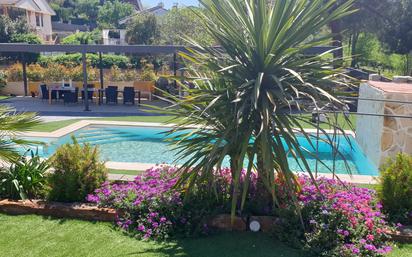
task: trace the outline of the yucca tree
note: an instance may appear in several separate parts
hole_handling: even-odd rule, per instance
[[[232,215],[234,215],[239,197],[240,179],[241,173],[248,161],[247,173],[244,188],[247,188],[248,176],[253,169],[258,175],[261,187],[267,191],[276,205],[276,194],[277,190],[274,183],[276,177],[283,177],[293,201],[293,192],[299,188],[288,162],[289,155],[301,163],[301,169],[313,177],[311,169],[306,160],[308,154],[317,158],[312,149],[304,149],[299,143],[297,134],[302,135],[310,142],[313,135],[306,132],[301,124],[309,121],[298,115],[293,115],[287,110],[293,105],[299,106],[297,99],[307,98],[316,106],[328,103],[338,109],[343,107],[343,103],[328,93],[331,86],[341,83],[335,79],[339,71],[332,68],[335,61],[328,58],[329,52],[312,56],[304,55],[308,48],[330,44],[332,35],[315,36],[324,26],[353,12],[351,8],[353,1],[350,0],[336,8],[336,0],[200,0],[205,10],[199,14],[208,32],[220,46],[219,49],[202,47],[194,39],[189,41],[194,45],[188,52],[181,54],[194,68],[187,72],[194,84],[194,89],[185,88],[187,95],[183,99],[166,94],[175,104],[165,112],[182,118],[171,132],[181,131],[174,136],[175,147],[180,150],[178,158],[186,160],[180,170],[181,174],[180,183],[187,185],[189,189],[197,182],[212,181],[214,172],[222,166],[225,157],[229,157],[233,178]],[[322,139],[337,151],[337,147],[332,138],[319,127],[320,132],[326,136]],[[242,195],[242,205],[246,194],[245,190]],[[188,127],[196,127],[190,131],[184,130]]]
[[[40,123],[40,121],[37,117],[35,113],[29,113],[23,112],[17,113],[9,107],[0,104],[0,161],[7,161],[5,162],[15,161],[20,157],[19,153],[15,145],[26,145],[32,143],[28,141],[21,138],[18,133],[30,130],[34,126]]]

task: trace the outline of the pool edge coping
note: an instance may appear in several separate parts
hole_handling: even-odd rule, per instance
[[[337,179],[346,182],[357,184],[377,184],[378,180],[378,177],[369,175],[356,175],[342,174],[338,174],[332,175],[334,174],[319,173],[317,177],[320,178],[322,177],[332,179]],[[129,162],[131,163],[125,162],[113,162],[109,161],[105,163],[108,169],[121,170],[145,170],[149,169],[153,167],[164,165],[174,166],[178,167],[179,166],[168,164],[153,164],[147,163]],[[296,174],[307,174],[304,172],[293,172]],[[136,177],[132,175],[121,175],[122,177],[127,176],[131,176]],[[121,174],[116,174],[119,175]]]
[[[35,131],[21,132],[17,134],[21,136],[34,137],[59,138],[67,135],[83,128],[92,125],[103,125],[126,126],[154,127],[165,128],[169,128],[175,126],[175,124],[169,124],[150,122],[141,122],[119,121],[115,121],[93,120],[89,120],[85,119],[87,120],[82,120],[56,130],[52,132],[37,132]],[[336,131],[329,129],[323,129],[323,131],[329,134],[333,134],[335,131],[338,134],[344,134],[340,131]],[[354,131],[350,130],[344,130],[345,134],[355,137]],[[304,129],[305,132],[312,133],[316,133],[319,131],[316,129]],[[195,126],[192,127],[195,128]]]

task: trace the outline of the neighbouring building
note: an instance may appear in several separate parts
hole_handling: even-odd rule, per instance
[[[144,9],[142,5],[140,0],[130,0],[126,1],[134,5],[136,12],[130,16],[126,17],[119,21],[119,25],[123,26],[137,15],[144,13],[149,13],[154,14],[157,18],[167,14],[168,10],[164,8],[164,4],[161,2],[157,5],[153,7]],[[102,30],[103,44],[108,45],[127,45],[126,38],[126,30],[117,28],[118,29],[106,29]]]
[[[52,31],[51,16],[56,14],[52,8],[51,8],[46,0],[0,0],[0,13],[9,17],[14,18],[21,17],[25,17],[29,26],[35,30],[36,34],[46,43],[50,44],[54,42],[52,35]]]
[[[103,31],[102,29],[103,44],[106,45],[125,45],[127,44],[125,39],[126,37],[126,30],[124,29],[104,29]]]
[[[80,25],[68,23],[56,22],[52,22],[53,37],[55,40],[57,44],[58,44],[60,40],[72,34],[80,32],[85,32],[89,31],[89,27],[86,25]]]

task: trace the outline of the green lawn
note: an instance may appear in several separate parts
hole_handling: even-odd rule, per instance
[[[171,120],[172,116],[128,116],[124,117],[118,117],[98,118],[91,119],[94,120],[117,121],[146,122],[153,122],[162,123]],[[34,127],[32,131],[45,132],[51,132],[69,125],[79,121],[82,119],[76,119],[72,120],[57,121],[44,123]],[[352,127],[345,121],[342,115],[338,115],[338,123],[345,129],[352,129],[356,124],[356,117],[353,115],[349,116],[352,124]],[[306,128],[315,128],[312,126],[304,122],[301,122],[301,125]],[[329,129],[328,125],[324,124],[320,126],[324,129]],[[303,115],[303,117],[308,118],[311,116],[309,115]]]
[[[169,116],[126,116],[124,117],[119,117],[97,118],[90,119],[93,120],[116,121],[121,121],[142,122],[153,122],[160,123],[165,122],[171,119],[171,117]],[[43,132],[51,132],[61,128],[65,127],[81,120],[82,119],[71,119],[73,120],[56,121],[43,123],[34,127],[32,130],[34,131]]]
[[[239,233],[224,233],[208,237],[193,239],[180,239],[168,243],[144,242],[131,238],[116,230],[108,223],[95,223],[82,221],[44,218],[39,216],[10,216],[0,214],[0,257],[6,257],[10,256],[17,257],[43,256],[52,257],[59,256],[82,257],[124,256],[157,257],[173,256],[180,257],[270,257],[276,256],[291,257],[304,257],[303,253],[288,247],[263,234]]]
[[[113,169],[109,169],[109,171],[107,171],[111,174],[115,174],[128,175],[138,175],[142,173],[142,171],[136,170],[121,170]]]
[[[55,219],[32,215],[22,216],[12,216],[0,214],[0,257],[6,257],[11,256],[15,257],[62,256],[81,257],[86,256],[90,257],[119,256],[162,257],[168,256],[189,257],[269,257],[305,257],[306,255],[302,252],[275,241],[272,237],[259,233],[220,233],[209,237],[178,239],[166,243],[154,242],[143,242],[127,236],[120,231],[115,229],[110,223],[81,221],[77,220]],[[392,252],[388,257],[412,257],[412,245],[401,245]]]
[[[3,100],[10,98],[9,96],[4,96],[0,95],[0,101]]]
[[[351,130],[356,128],[356,115],[350,115],[349,117],[350,123],[348,123],[343,115],[344,114],[339,114],[338,117],[337,122],[342,128],[347,130]],[[313,128],[315,127],[305,122],[300,122],[301,125],[305,128]],[[328,125],[326,124],[320,124],[320,127],[323,129],[330,129],[332,128]],[[312,115],[308,114],[304,114],[306,115],[301,115],[305,118],[310,119]]]

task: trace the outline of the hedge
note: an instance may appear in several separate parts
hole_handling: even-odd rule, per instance
[[[82,55],[79,53],[72,54],[63,54],[48,56],[42,56],[39,58],[39,62],[42,66],[46,66],[50,63],[54,63],[61,64],[67,66],[76,66],[82,64]],[[128,57],[119,55],[106,54],[102,56],[102,64],[103,68],[110,68],[114,66],[121,68],[127,68],[132,65]],[[93,67],[99,67],[99,58],[98,54],[87,54],[87,59]]]

